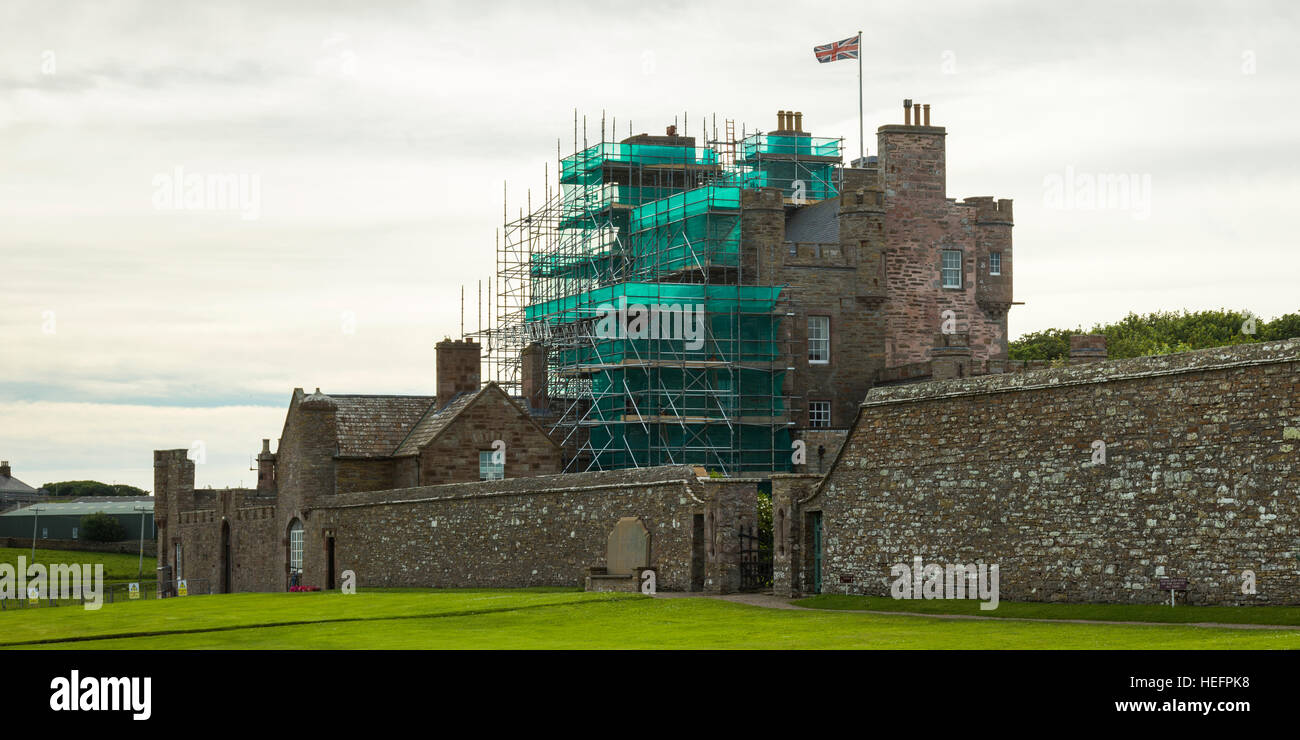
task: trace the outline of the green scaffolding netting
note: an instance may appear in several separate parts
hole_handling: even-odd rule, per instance
[[[785,370],[779,336],[780,319],[775,310],[781,287],[695,284],[621,283],[529,306],[526,313],[535,335],[555,347],[551,360],[557,373],[589,378],[591,403],[584,422],[588,427],[595,464],[602,468],[667,464],[672,461],[741,470],[788,470],[789,440],[782,387]]]
[[[740,243],[740,187],[707,186],[668,196],[634,208],[631,215],[632,247],[632,274],[643,275],[659,271],[668,272],[719,265],[734,266],[739,265]]]
[[[789,203],[812,202],[836,196],[841,141],[802,134],[756,134],[741,141],[730,159],[709,148],[628,142],[596,144],[561,160],[558,217],[545,248],[532,251],[528,265],[529,290],[534,302],[524,311],[529,333],[550,345],[550,380],[561,396],[578,388],[590,404],[582,411],[595,468],[612,468],[677,463],[697,464],[732,471],[789,469],[790,438],[782,389],[785,366],[776,307],[781,287],[669,282],[684,279],[715,279],[740,266],[742,190],[778,187]],[[639,305],[657,311],[639,319]]]

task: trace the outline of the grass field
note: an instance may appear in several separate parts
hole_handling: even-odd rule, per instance
[[[628,594],[591,594],[569,589],[522,589],[514,590],[391,590],[345,595],[334,592],[200,596],[110,604],[95,612],[66,607],[0,612],[1,648],[108,649],[402,649],[467,648],[801,649],[808,648],[926,649],[1207,649],[1300,648],[1300,631],[1208,628],[1171,624],[1131,625],[1058,624],[1020,621],[951,620],[920,616],[857,614],[835,609],[779,610],[706,598],[658,599]]]
[[[980,611],[978,601],[955,599],[915,600],[897,600],[893,598],[823,594],[792,602],[805,607],[834,610],[868,610],[925,614],[965,615],[1002,618],[1039,619],[1075,619],[1105,621],[1134,621],[1164,623],[1214,623],[1300,626],[1300,607],[1255,606],[1237,607],[1098,604],[1080,604],[1001,602],[995,610]]]
[[[104,578],[107,583],[134,581],[138,578],[139,554],[104,553],[85,551],[57,550],[49,550],[37,548],[35,552],[35,563],[47,565],[54,563],[67,564],[102,563],[104,567]],[[32,551],[28,548],[0,548],[0,563],[8,563],[16,568],[19,555],[25,558],[29,565],[32,561]],[[156,580],[156,559],[146,556],[143,560],[143,580],[149,581]]]

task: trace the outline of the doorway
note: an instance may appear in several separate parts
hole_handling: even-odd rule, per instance
[[[221,576],[220,593],[227,594],[232,592],[233,570],[231,551],[231,539],[229,523],[223,520],[221,532]]]
[[[705,518],[703,514],[697,514],[693,515],[691,558],[691,591],[703,591],[705,583],[705,563],[706,559],[705,542]]]
[[[818,511],[808,512],[808,519],[809,535],[808,540],[811,544],[810,550],[811,564],[811,593],[822,593],[822,578],[823,544],[822,537],[823,529],[822,512]]]
[[[332,535],[326,536],[326,564],[327,568],[326,589],[331,590],[336,589],[335,578],[335,539]]]

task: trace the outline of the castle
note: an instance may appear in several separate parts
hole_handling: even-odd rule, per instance
[[[1012,299],[1011,200],[946,197],[945,128],[930,125],[930,108],[905,103],[903,123],[878,128],[878,156],[842,167],[839,140],[812,137],[798,112],[780,111],[777,130],[698,145],[675,130],[590,146],[561,161],[559,186],[541,207],[509,223],[498,261],[498,319],[486,340],[439,342],[435,396],[360,396],[294,390],[276,452],[264,441],[256,490],[197,490],[185,449],[154,452],[160,566],[169,576],[205,582],[208,591],[279,590],[298,583],[334,588],[346,569],[364,586],[572,586],[607,568],[607,540],[624,519],[646,534],[639,568],[654,569],[660,588],[722,592],[772,585],[783,594],[814,592],[833,582],[846,592],[881,593],[892,557],[1008,562],[1019,581],[1007,592],[1021,599],[1160,601],[1153,579],[1168,571],[1192,572],[1196,597],[1226,603],[1233,569],[1268,571],[1273,591],[1250,596],[1251,603],[1296,603],[1300,585],[1294,577],[1297,467],[1291,454],[1300,429],[1295,342],[1109,363],[1100,337],[1074,337],[1069,368],[1046,368],[1007,359],[1007,315]],[[705,340],[600,330],[600,315],[628,305],[690,307],[703,321]],[[766,576],[752,545],[760,490],[772,492],[774,549]],[[1076,454],[1104,439],[1118,440],[1111,467],[1086,467]],[[1106,540],[1115,516],[1125,523],[1123,542]],[[496,378],[481,384],[483,356]]]
[[[508,223],[498,259],[498,325],[488,334],[490,361],[502,386],[527,398],[566,447],[565,470],[571,472],[686,463],[731,475],[790,471],[792,439],[833,450],[856,415],[856,403],[876,384],[925,379],[937,359],[943,372],[998,372],[1007,356],[1007,314],[1013,303],[1012,202],[989,197],[949,198],[946,191],[946,129],[932,124],[930,106],[904,101],[903,123],[878,128],[878,155],[842,166],[842,141],[805,132],[801,112],[779,111],[775,130],[736,137],[734,128],[706,144],[671,127],[662,137],[642,134],[586,147],[561,161],[558,188],[542,205]],[[707,342],[693,347],[679,338],[602,336],[596,322],[605,307],[623,302],[648,306],[693,306],[709,326]]]

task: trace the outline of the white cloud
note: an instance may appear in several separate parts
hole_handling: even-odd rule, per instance
[[[13,476],[35,487],[51,482],[86,479],[128,484],[153,491],[152,451],[158,449],[195,449],[200,442],[206,454],[206,462],[196,465],[196,485],[200,487],[256,486],[256,473],[249,470],[251,458],[261,449],[260,438],[272,439],[272,450],[283,426],[284,408],[237,406],[213,408],[165,407],[92,403],[20,402],[0,404],[0,447],[11,464]]]

